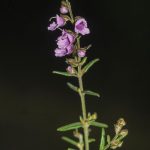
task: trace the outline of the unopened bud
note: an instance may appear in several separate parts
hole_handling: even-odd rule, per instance
[[[117,125],[122,126],[122,127],[126,125],[126,123],[124,119],[122,118],[121,118],[117,121]]]
[[[61,15],[62,14],[67,14],[68,12],[68,8],[66,6],[62,5],[60,8]]]
[[[126,129],[125,129],[121,130],[122,131],[118,134],[123,137],[124,137],[128,135],[128,130]]]
[[[68,66],[66,70],[67,70],[68,73],[73,74],[75,73],[75,69],[71,66]]]
[[[81,49],[82,50],[78,50],[78,52],[77,52],[79,57],[81,57],[81,58],[86,56],[86,51]]]
[[[126,124],[126,123],[123,118],[120,118],[114,126],[115,128],[115,133],[118,134],[119,134],[119,133]]]
[[[71,59],[66,59],[66,62],[70,65],[74,67],[77,67],[78,66],[78,62],[74,59],[73,59],[69,58]]]
[[[115,140],[111,142],[111,146],[110,147],[111,149],[115,149],[122,146],[123,142],[116,140]]]

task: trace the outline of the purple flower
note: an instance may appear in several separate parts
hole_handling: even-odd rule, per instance
[[[58,47],[55,51],[55,56],[57,57],[61,57],[71,54],[73,52],[73,48],[74,48],[73,44],[75,41],[75,37],[72,33],[66,32],[68,31],[63,30],[62,34],[59,38],[58,36],[57,43]]]
[[[77,54],[78,54],[79,57],[85,57],[86,53],[86,51],[84,50],[78,50]]]
[[[55,21],[54,21],[48,26],[48,30],[54,31],[55,30],[60,27],[64,26],[65,24],[66,23],[64,18],[58,15],[55,16],[57,17],[53,17],[57,20]]]
[[[67,52],[66,49],[61,49],[57,48],[56,50],[55,48],[55,56],[57,57],[61,57],[65,56]]]
[[[78,33],[82,34],[83,35],[89,34],[90,32],[89,28],[87,26],[87,22],[84,18],[80,18],[76,21],[75,26],[75,32]]]
[[[75,73],[75,71],[73,67],[72,66],[68,66],[67,69],[66,69],[68,73],[73,74]]]
[[[67,14],[68,12],[68,8],[62,5],[60,8],[60,12],[63,14]]]

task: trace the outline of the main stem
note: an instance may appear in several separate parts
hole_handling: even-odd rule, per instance
[[[83,119],[84,121],[83,127],[84,131],[84,136],[85,146],[85,150],[89,150],[89,140],[88,139],[89,137],[88,124],[86,123],[87,119],[86,105],[85,102],[85,94],[82,92],[84,92],[83,83],[81,72],[81,67],[79,64],[78,69],[78,79],[80,91],[80,95],[82,108]]]
[[[86,121],[87,121],[87,114],[86,110],[85,97],[82,78],[81,70],[82,72],[81,67],[81,65],[79,65],[78,68],[78,79],[80,91],[80,95],[82,108],[82,111],[84,123],[83,125],[84,133],[85,149],[85,150],[89,150],[89,138],[88,140],[89,136],[88,125]],[[66,0],[67,5],[69,9],[69,13],[71,18],[71,22],[74,23],[75,21],[72,11],[71,5],[69,1],[70,0]],[[80,48],[80,37],[78,37],[77,40],[77,47]]]

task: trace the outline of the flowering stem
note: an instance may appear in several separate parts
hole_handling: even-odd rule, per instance
[[[89,141],[88,137],[89,138],[88,123],[86,122],[87,120],[87,115],[86,108],[85,97],[83,84],[82,75],[82,66],[79,64],[78,69],[78,75],[79,89],[80,89],[79,93],[81,100],[82,112],[84,123],[83,122],[84,136],[85,146],[85,150],[89,150]],[[80,37],[78,37],[77,40],[77,47],[80,48]],[[79,63],[80,62],[81,60],[80,56],[78,59]]]
[[[84,92],[83,87],[83,85],[82,76],[80,75],[81,71],[81,66],[79,66],[78,69],[78,74],[79,72],[78,79],[80,91],[80,95],[82,106],[83,119],[86,120],[86,110],[85,97],[83,93]]]
[[[81,72],[81,66],[78,66],[78,78],[80,91],[80,95],[82,108],[82,111],[84,123],[83,125],[84,133],[85,146],[85,150],[89,150],[89,139],[88,141],[89,136],[88,125],[86,121],[87,120],[86,111],[85,96],[86,95],[82,92],[84,92],[83,85],[82,77]]]

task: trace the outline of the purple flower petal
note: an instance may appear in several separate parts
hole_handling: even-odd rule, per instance
[[[53,22],[49,25],[48,30],[53,31],[57,28],[57,24],[54,22]]]
[[[58,27],[64,26],[65,25],[65,21],[64,18],[58,15],[56,15],[56,20]]]
[[[66,49],[67,51],[67,55],[71,54],[73,51],[73,45],[69,45]]]
[[[61,49],[57,48],[55,51],[55,56],[58,57],[62,57],[66,55],[66,50],[65,49]]]
[[[89,34],[90,32],[89,28],[87,26],[87,21],[83,18],[81,18],[77,20],[75,24],[75,32],[78,33],[82,34],[83,35]]]

